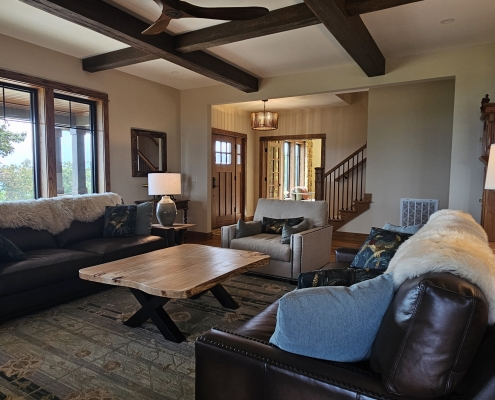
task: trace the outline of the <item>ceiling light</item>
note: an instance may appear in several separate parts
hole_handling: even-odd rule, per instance
[[[455,20],[455,18],[446,18],[448,19],[444,19],[439,22],[442,24],[450,24],[454,22]]]
[[[257,112],[251,114],[251,126],[253,130],[259,130],[263,131],[268,130],[274,130],[278,129],[278,113],[274,112],[266,111],[265,108],[267,100],[262,100],[264,104],[264,108],[263,112]]]

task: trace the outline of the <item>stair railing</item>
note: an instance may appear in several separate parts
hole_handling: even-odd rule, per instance
[[[363,200],[365,186],[364,188],[367,143],[326,173],[323,173],[322,168],[315,168],[316,185],[315,190],[315,198],[318,200],[326,200],[329,206],[329,219],[339,219],[339,215],[340,211],[348,211],[353,210],[353,201]]]

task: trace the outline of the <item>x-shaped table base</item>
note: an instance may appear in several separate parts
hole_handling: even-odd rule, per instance
[[[171,299],[168,298],[152,295],[133,288],[129,288],[142,307],[132,316],[123,324],[130,327],[137,327],[143,324],[149,317],[167,340],[173,341],[179,343],[186,339],[177,326],[162,307]],[[239,306],[223,286],[219,284],[209,289],[210,291],[220,303],[223,307],[236,310]],[[198,298],[206,292],[206,291],[191,298]]]

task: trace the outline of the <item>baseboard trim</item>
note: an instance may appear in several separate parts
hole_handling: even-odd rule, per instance
[[[212,240],[213,238],[213,234],[214,233],[210,232],[209,232],[187,231],[187,239],[193,241],[205,241]]]

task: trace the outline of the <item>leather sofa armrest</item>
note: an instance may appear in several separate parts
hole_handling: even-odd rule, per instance
[[[336,262],[347,262],[350,264],[354,259],[356,255],[359,251],[359,249],[340,247],[335,250],[336,256]]]
[[[236,223],[232,225],[224,226],[221,227],[221,247],[224,248],[230,248],[230,244],[231,240],[235,238]]]
[[[262,399],[281,400],[307,398],[308,399],[339,398],[368,400],[373,399],[398,399],[400,398],[385,391],[379,375],[344,363],[329,362],[288,353],[263,341],[213,329],[198,338],[195,345],[196,357],[196,400],[223,400],[232,399],[255,400]],[[408,397],[400,397],[401,400],[408,400]]]
[[[331,247],[333,227],[329,225],[321,227],[317,227],[295,234],[291,236],[290,246],[292,251],[292,279],[297,279],[300,273],[318,269],[330,262]]]

